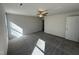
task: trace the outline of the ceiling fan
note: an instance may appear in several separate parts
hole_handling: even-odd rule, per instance
[[[47,10],[43,9],[38,9],[37,17],[38,15],[38,17],[42,17],[47,16],[48,12],[47,14]]]

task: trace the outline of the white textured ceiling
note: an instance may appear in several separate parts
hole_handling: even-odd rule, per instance
[[[61,13],[72,12],[79,11],[79,3],[23,3],[22,7],[21,5],[20,7],[19,3],[6,3],[2,4],[4,8],[7,13],[11,13],[25,15],[32,16],[36,16],[37,12],[38,7],[39,8],[43,8],[48,10],[48,15],[52,15]]]

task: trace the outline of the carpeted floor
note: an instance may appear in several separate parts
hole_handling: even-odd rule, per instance
[[[52,35],[42,32],[38,32],[36,33],[35,33],[24,36],[23,37],[10,40],[9,40],[8,55],[28,55],[37,54],[38,53],[39,55],[38,50],[39,49],[41,54],[46,55],[79,55],[79,43],[77,42],[72,41],[59,37]],[[34,50],[35,48],[36,47],[37,47],[36,49],[36,53]],[[44,43],[39,43],[42,42]],[[40,38],[40,42],[39,40]],[[38,46],[37,44],[38,42]],[[33,52],[34,51],[34,54]]]

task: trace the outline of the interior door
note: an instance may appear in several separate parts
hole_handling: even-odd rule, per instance
[[[65,36],[66,38],[67,39],[79,42],[79,16],[73,16],[71,17],[67,17],[66,22],[66,32]]]

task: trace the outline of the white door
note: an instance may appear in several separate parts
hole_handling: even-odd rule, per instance
[[[65,36],[66,38],[67,39],[79,42],[79,16],[73,16],[71,17],[67,17],[66,22],[66,32]]]

